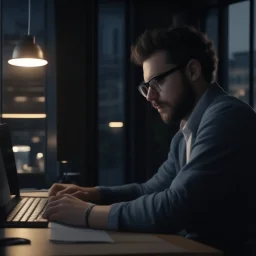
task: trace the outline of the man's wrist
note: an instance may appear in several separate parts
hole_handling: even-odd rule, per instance
[[[88,208],[86,209],[85,214],[85,227],[86,227],[90,228],[89,221],[89,216],[92,209],[95,205],[96,204],[90,204]]]
[[[109,214],[111,207],[111,205],[103,206],[95,205],[91,210],[91,211],[88,218],[88,223],[90,228],[95,229],[104,229],[104,230],[108,229],[108,220]]]

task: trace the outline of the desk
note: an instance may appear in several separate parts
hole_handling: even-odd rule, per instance
[[[31,245],[19,245],[6,247],[6,252],[0,251],[1,256],[43,256],[80,255],[132,255],[179,255],[218,256],[222,255],[221,252],[212,248],[181,237],[172,235],[158,235],[144,234],[130,233],[108,232],[115,242],[112,244],[55,244],[49,241],[50,233],[50,229],[37,229],[9,228],[0,230],[0,236],[11,237],[15,236],[27,238],[31,240]]]
[[[31,240],[31,245],[24,245],[10,246],[0,250],[0,256],[7,256],[42,256],[81,255],[159,255],[179,255],[218,256],[222,255],[221,251],[184,238],[179,236],[171,235],[162,235],[119,232],[108,232],[109,234],[115,242],[112,244],[98,244],[100,243],[92,244],[56,244],[50,241],[49,241],[51,229],[39,229],[17,228],[8,228],[4,229],[0,229],[0,237],[23,237]]]

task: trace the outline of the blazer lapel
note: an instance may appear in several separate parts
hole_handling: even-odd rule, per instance
[[[179,157],[180,169],[184,166],[186,165],[186,142],[184,136],[183,136],[180,142],[179,151]]]

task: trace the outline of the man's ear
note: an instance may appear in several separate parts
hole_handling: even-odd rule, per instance
[[[202,68],[201,64],[198,60],[194,59],[191,59],[187,64],[186,68],[186,72],[187,78],[188,78],[190,82],[194,82],[198,80],[202,73]]]

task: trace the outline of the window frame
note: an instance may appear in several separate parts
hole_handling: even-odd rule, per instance
[[[219,60],[218,75],[220,84],[225,90],[229,90],[228,86],[229,82],[228,69],[228,19],[229,21],[228,9],[229,5],[240,2],[248,1],[246,0],[240,0],[234,1],[230,1],[223,1],[219,4],[215,4],[208,8],[208,10],[214,8],[218,8],[218,52]],[[256,83],[255,78],[254,69],[255,71],[255,54],[254,47],[255,21],[256,23],[255,17],[256,13],[254,13],[255,5],[255,0],[248,0],[250,5],[249,10],[249,105],[254,108],[254,83]]]

